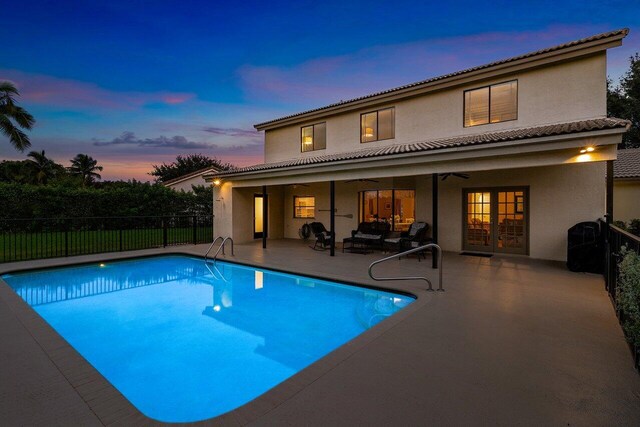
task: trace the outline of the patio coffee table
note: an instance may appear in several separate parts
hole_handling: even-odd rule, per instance
[[[351,237],[352,238],[344,238],[342,249],[344,254],[345,249],[353,253],[359,253],[366,254],[370,252],[370,248],[367,242],[359,239],[355,239]]]

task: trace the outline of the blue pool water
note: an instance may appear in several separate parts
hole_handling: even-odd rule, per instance
[[[153,419],[169,422],[183,422],[207,419],[231,410],[248,402],[412,302],[412,297],[222,262],[207,265],[200,259],[183,256],[158,257],[10,274],[1,277],[80,353],[142,412]]]

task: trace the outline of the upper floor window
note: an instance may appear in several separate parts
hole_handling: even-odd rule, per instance
[[[391,139],[395,137],[395,107],[375,111],[361,114],[361,143],[387,139]]]
[[[467,127],[491,123],[495,123],[517,119],[517,80],[465,91],[464,94],[464,126]]]
[[[311,196],[294,196],[294,218],[315,218],[315,197]]]
[[[326,147],[326,123],[319,123],[310,126],[306,126],[301,128],[301,151],[304,152],[316,150],[325,149]]]

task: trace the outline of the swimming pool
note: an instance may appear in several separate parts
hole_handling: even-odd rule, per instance
[[[223,414],[252,400],[325,355],[411,303],[414,299],[409,296],[219,261],[214,265],[192,257],[173,255],[32,271],[3,275],[2,279],[147,417],[166,422],[184,422],[202,420]]]

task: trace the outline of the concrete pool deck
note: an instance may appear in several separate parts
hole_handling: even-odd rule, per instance
[[[640,421],[640,375],[634,370],[631,356],[600,276],[568,272],[561,264],[518,257],[477,258],[446,253],[444,261],[444,293],[424,292],[425,282],[374,282],[367,277],[368,264],[383,254],[360,255],[311,251],[302,241],[270,241],[266,251],[259,244],[237,245],[232,260],[298,273],[389,288],[415,294],[419,300],[245,406],[202,424],[251,425],[423,425],[427,424],[570,425],[638,425]],[[141,414],[5,284],[0,282],[0,410],[3,425],[147,425],[155,423]],[[33,261],[0,265],[0,273],[14,270],[167,253],[203,254],[208,246],[203,245]],[[379,271],[390,275],[427,273],[436,285],[436,272],[429,263],[411,258],[382,264]]]

